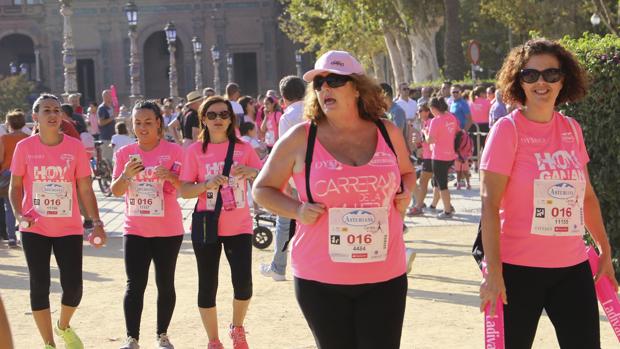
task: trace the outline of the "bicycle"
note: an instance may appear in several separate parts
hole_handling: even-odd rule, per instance
[[[107,198],[112,195],[111,187],[112,179],[112,166],[107,159],[103,158],[101,146],[104,145],[102,141],[98,140],[94,142],[95,146],[95,157],[91,159],[91,167],[93,174],[93,179],[97,180],[100,190]]]

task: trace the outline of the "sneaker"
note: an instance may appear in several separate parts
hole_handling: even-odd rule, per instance
[[[138,343],[138,340],[134,338],[129,336],[126,340],[124,344],[120,349],[139,349],[140,347]]]
[[[58,327],[58,322],[55,329],[55,333],[62,338],[65,343],[65,349],[85,349],[82,342],[75,332],[71,327],[67,327],[66,329],[62,330]]]
[[[429,211],[433,213],[435,213],[437,210],[436,206],[430,205],[428,208]]]
[[[461,190],[462,188],[462,183],[460,182],[458,182],[456,186],[457,191],[458,190]]]
[[[17,240],[15,239],[9,239],[8,242],[8,247],[11,248],[17,248],[18,246]]]
[[[285,275],[279,274],[274,271],[271,267],[271,264],[264,264],[264,263],[260,265],[260,272],[263,276],[267,277],[271,277],[274,281],[286,281],[286,279]]]
[[[158,337],[156,341],[156,349],[174,349],[174,347],[171,343],[166,333],[161,333]]]
[[[414,207],[409,208],[406,213],[407,216],[416,216],[423,215],[423,209],[419,208],[414,206]]]
[[[472,189],[470,184],[467,184],[466,187],[467,190],[471,190]]]
[[[406,252],[407,273],[408,274],[411,272],[413,263],[416,256],[416,254],[412,248],[406,248],[405,252]]]
[[[245,333],[246,335],[245,330],[243,326],[233,326],[231,323],[229,330],[229,335],[233,342],[233,349],[249,349],[249,347],[246,340]]]
[[[207,349],[224,349],[223,345],[220,341],[216,339],[217,340],[213,340],[209,341]]]
[[[443,211],[437,215],[437,219],[449,219],[453,217],[453,211],[449,212]]]

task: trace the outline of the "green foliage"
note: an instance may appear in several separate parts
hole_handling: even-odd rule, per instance
[[[6,113],[11,110],[16,108],[20,108],[26,111],[30,108],[27,97],[33,93],[35,85],[26,79],[21,75],[0,78],[0,119],[4,120]]]
[[[577,39],[566,37],[561,42],[573,52],[588,72],[591,83],[588,94],[584,100],[577,103],[561,106],[562,111],[578,120],[583,129],[584,137],[591,160],[588,167],[592,183],[600,201],[605,224],[614,253],[616,264],[616,270],[620,272],[618,261],[620,257],[620,170],[620,97],[620,37],[609,35],[604,37],[587,33]]]

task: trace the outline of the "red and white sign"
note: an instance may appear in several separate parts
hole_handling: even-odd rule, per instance
[[[468,57],[471,63],[477,66],[480,60],[480,56],[481,44],[477,41],[472,39],[469,43],[467,53],[468,51]]]

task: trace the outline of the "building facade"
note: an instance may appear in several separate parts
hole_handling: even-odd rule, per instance
[[[215,44],[220,51],[219,74],[222,89],[228,81],[227,55],[232,56],[232,81],[239,83],[243,94],[256,95],[269,89],[276,89],[279,80],[282,76],[296,73],[295,46],[279,29],[278,19],[282,11],[281,3],[275,0],[135,0],[138,9],[137,44],[141,92],[146,98],[159,98],[169,96],[169,54],[164,28],[168,22],[173,21],[177,30],[176,51],[179,96],[183,96],[194,89],[195,62],[192,41],[193,36],[199,37],[203,45],[201,64],[203,87],[212,86],[215,76],[211,48]],[[73,12],[71,20],[77,65],[77,81],[83,104],[93,101],[100,101],[100,91],[115,85],[120,103],[128,103],[130,87],[129,64],[130,43],[128,22],[124,11],[126,0],[72,0],[71,5]],[[40,89],[59,94],[64,92],[63,41],[63,18],[60,13],[60,2],[56,0],[0,0],[0,76],[22,72],[30,79],[37,82]],[[302,65],[306,68],[312,64],[304,55]]]

